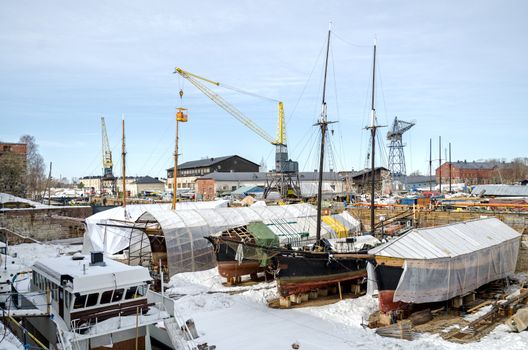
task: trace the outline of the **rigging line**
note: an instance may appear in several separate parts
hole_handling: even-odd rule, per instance
[[[388,114],[388,113],[386,105],[386,101],[384,93],[383,78],[382,80],[381,60],[378,54],[377,63],[377,75],[379,79],[380,84],[380,88],[382,96],[384,110],[384,114],[383,116],[385,125],[389,125],[389,122],[387,118]]]
[[[157,142],[155,145],[155,147],[151,148],[151,151],[147,158],[147,160],[143,165],[141,169],[142,172],[147,166],[148,165],[154,161],[154,153],[157,152],[160,147],[164,144],[166,144],[165,138],[169,132],[170,128],[168,127],[172,125],[172,120],[169,124],[168,119],[166,125],[161,136],[157,137]],[[159,153],[158,160],[161,156],[162,153]],[[154,164],[149,168],[154,168]]]
[[[315,143],[313,142],[312,141],[314,137],[315,133],[313,129],[308,138],[305,138],[305,146],[303,147],[303,151],[309,150],[308,151],[308,155],[305,162],[302,163],[304,163],[304,167],[302,168],[306,170],[306,166],[311,156]],[[302,158],[302,154],[303,153],[299,154],[297,158],[300,159]],[[311,143],[312,147],[308,147]]]
[[[352,43],[342,37],[334,31],[332,31],[333,36],[334,36],[339,39],[346,44],[347,44],[354,47],[363,48],[371,48],[371,45],[367,45],[359,44]]]
[[[239,93],[254,97],[263,99],[274,102],[279,102],[279,100],[261,95],[235,87],[227,84],[222,83],[218,86],[221,87],[235,91]]]
[[[295,113],[300,102],[312,77],[316,67],[322,54],[325,45],[323,44],[315,61],[308,78],[306,81],[301,93],[292,111],[289,115],[287,119],[287,122],[291,122],[290,121]]]
[[[336,108],[337,121],[340,121],[341,117],[340,115],[339,102],[337,88],[337,83],[335,66],[335,62],[333,52],[333,48],[331,45],[331,58],[333,77],[335,98]],[[344,156],[343,139],[341,131],[341,128],[338,124],[337,128],[338,132],[338,137],[341,142],[339,144],[342,157]],[[340,164],[341,168],[344,163],[341,158],[337,157],[341,161]],[[335,157],[334,159],[334,164],[335,162]],[[330,139],[333,140],[333,138]]]

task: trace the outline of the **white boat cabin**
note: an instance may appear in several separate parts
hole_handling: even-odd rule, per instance
[[[140,266],[131,266],[109,259],[104,259],[102,253],[97,252],[90,255],[83,255],[78,253],[73,256],[63,256],[52,258],[41,259],[33,265],[33,275],[31,285],[31,290],[43,292],[50,291],[51,306],[54,312],[63,319],[67,327],[71,330],[83,325],[88,326],[112,317],[130,315],[147,311],[149,306],[147,302],[147,289],[152,280],[147,269]]]

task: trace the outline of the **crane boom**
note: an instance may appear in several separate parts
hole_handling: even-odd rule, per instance
[[[289,159],[286,141],[286,131],[283,102],[279,101],[241,90],[237,88],[231,87],[186,71],[180,68],[176,68],[174,73],[177,73],[187,80],[223,109],[249,128],[255,133],[268,142],[275,146],[275,172],[268,174],[264,195],[265,199],[272,189],[276,189],[284,198],[292,194],[298,197],[300,196],[300,190],[298,168],[298,163]],[[278,116],[277,133],[275,139],[235,107],[206,86],[201,82],[205,82],[217,86],[221,86],[242,93],[256,97],[268,99],[278,103]]]
[[[270,143],[275,145],[279,143],[279,141],[285,141],[284,118],[282,117],[282,122],[278,123],[283,125],[278,129],[282,129],[281,135],[284,135],[276,140],[260,127],[235,107],[233,106],[223,98],[197,80],[203,80],[216,86],[220,86],[220,83],[211,80],[186,71],[180,68],[176,68],[175,73],[179,74],[190,82],[214,102],[258,135]],[[283,106],[282,102],[279,102],[279,116],[281,113],[281,109],[283,114]]]

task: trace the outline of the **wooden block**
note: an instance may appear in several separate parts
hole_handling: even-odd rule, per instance
[[[361,291],[361,286],[356,284],[353,284],[351,287],[351,291],[353,295],[359,295]]]
[[[319,295],[318,296],[318,292],[317,290],[313,290],[311,291],[310,291],[309,295],[309,299],[317,299]]]
[[[279,303],[281,307],[288,308],[292,307],[291,306],[291,301],[289,297],[280,297]]]
[[[476,293],[472,292],[469,294],[464,296],[463,299],[463,303],[466,304],[470,302],[476,301],[475,300],[475,294]]]
[[[341,284],[342,283],[338,282],[338,287],[340,300],[341,300],[343,299],[342,294],[342,289]]]
[[[301,302],[305,302],[309,300],[309,293],[301,293]]]
[[[391,318],[390,314],[386,313],[384,313],[380,312],[379,317],[378,323],[383,326],[386,326],[391,324]]]
[[[288,297],[290,297],[290,301],[293,303],[300,304],[302,300],[301,301],[301,297],[300,294],[293,294]]]
[[[321,296],[325,297],[328,296],[328,289],[326,288],[322,288],[318,289],[318,295]]]
[[[459,296],[452,298],[452,305],[454,308],[458,308],[462,306],[463,304],[463,298]]]

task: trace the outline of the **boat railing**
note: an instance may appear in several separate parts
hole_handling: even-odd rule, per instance
[[[167,310],[163,302],[155,302],[129,306],[125,306],[115,310],[111,316],[104,312],[87,316],[82,318],[75,319],[70,322],[70,331],[79,334],[83,334],[98,335],[113,332],[120,329],[128,329],[155,323],[170,317],[171,316]],[[103,328],[99,327],[101,323],[112,318],[118,322],[106,322]]]

